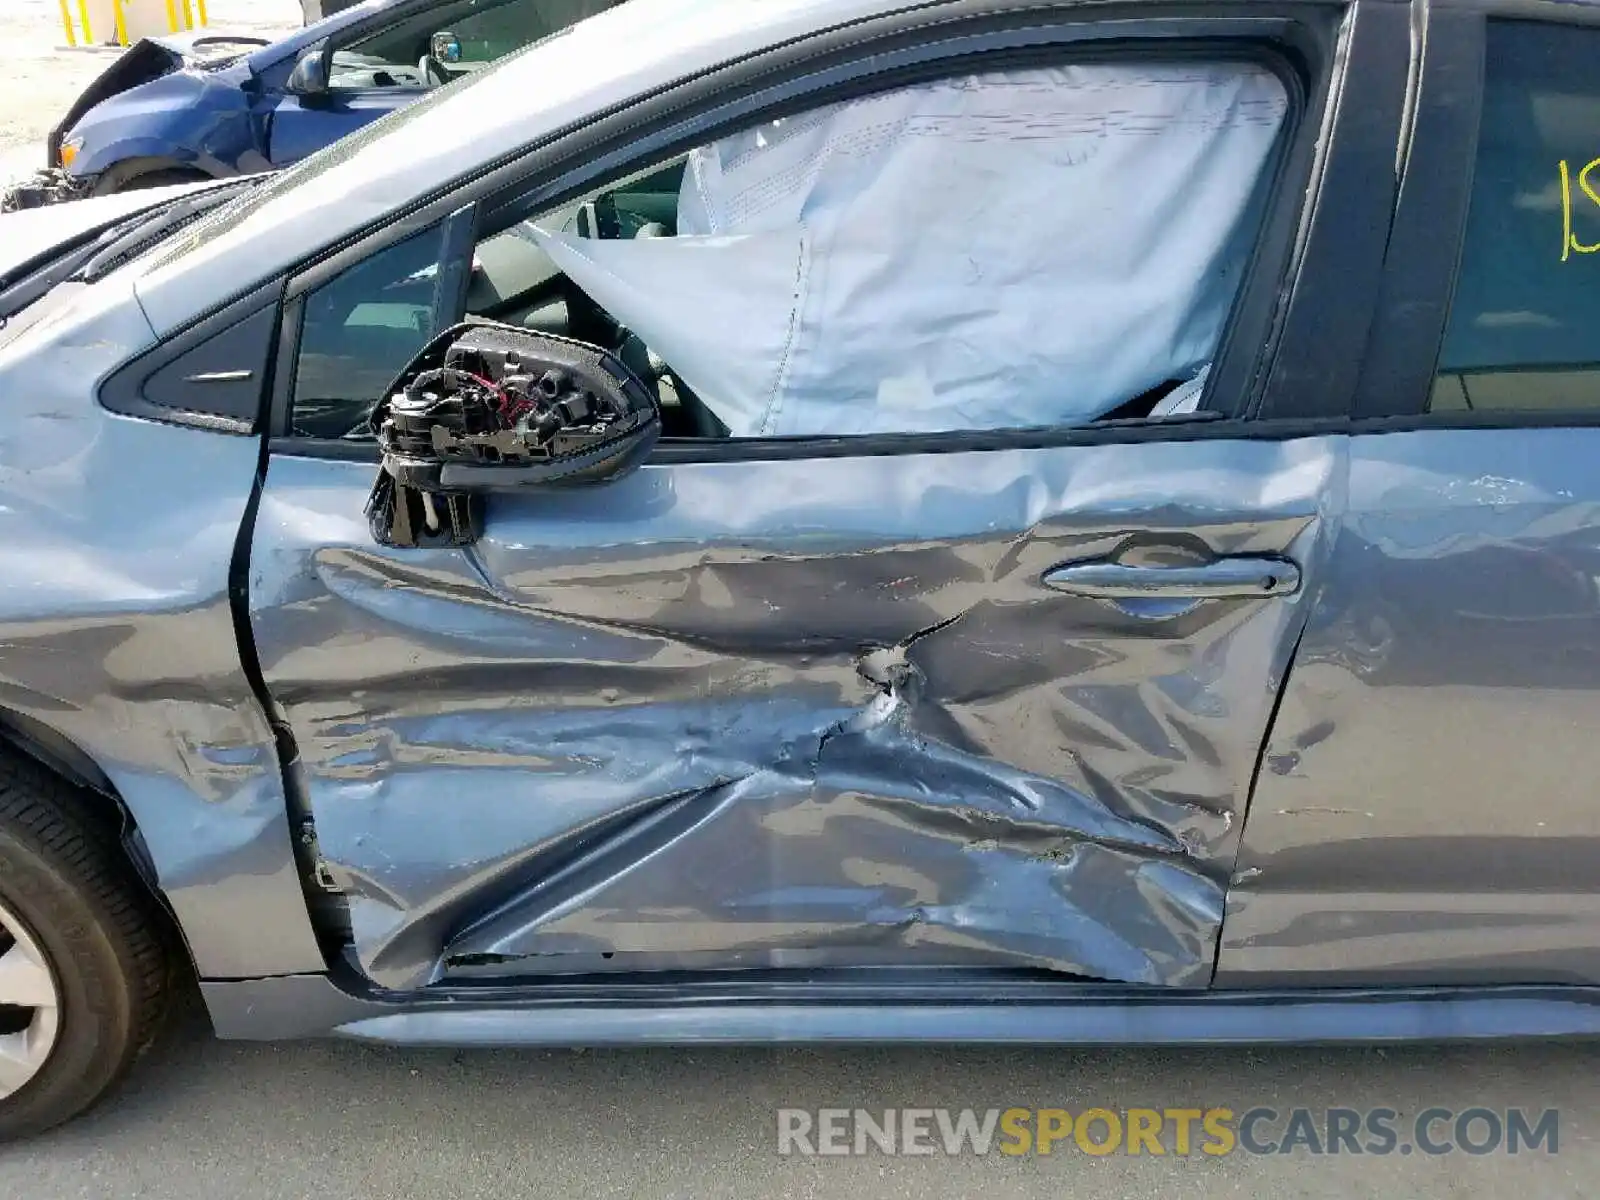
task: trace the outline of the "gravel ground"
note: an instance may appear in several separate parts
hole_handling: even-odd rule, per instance
[[[67,49],[58,0],[0,0],[0,185],[43,165],[45,136],[80,93],[120,52],[117,48]],[[274,37],[300,25],[299,0],[208,0],[211,28]]]
[[[1114,1197],[1520,1197],[1526,1200],[1593,1195],[1600,1162],[1595,1140],[1600,1049],[1544,1047],[1332,1051],[1072,1052],[1041,1050],[664,1050],[593,1053],[502,1053],[389,1050],[337,1043],[266,1046],[215,1042],[195,1001],[122,1091],[90,1117],[35,1142],[0,1150],[0,1196],[42,1200],[97,1197],[184,1200],[358,1197],[798,1197]],[[1409,1115],[1433,1105],[1462,1109],[1476,1105],[1561,1108],[1559,1154],[1469,1156],[1089,1157],[1075,1151],[1026,1157],[803,1159],[777,1155],[775,1110],[781,1107],[969,1106],[1086,1106],[1391,1107]],[[109,62],[108,52],[63,50],[56,0],[0,0],[0,180],[32,169],[42,158],[42,137],[85,84]],[[209,0],[214,26],[278,33],[298,22],[297,0]]]

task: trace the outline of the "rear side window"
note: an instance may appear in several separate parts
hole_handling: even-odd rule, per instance
[[[1489,23],[1485,97],[1467,227],[1451,312],[1429,409],[1435,412],[1600,410],[1600,69],[1600,31],[1509,20]]]

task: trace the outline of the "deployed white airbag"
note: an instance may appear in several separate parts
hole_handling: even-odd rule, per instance
[[[770,123],[691,152],[680,197],[677,237],[604,242],[536,229],[532,235],[579,286],[649,345],[737,436],[926,431],[1072,424],[1090,420],[1163,382],[1195,378],[1214,353],[1255,232],[1250,202],[1286,111],[1282,83],[1256,65],[1089,65],[987,74],[910,87]]]

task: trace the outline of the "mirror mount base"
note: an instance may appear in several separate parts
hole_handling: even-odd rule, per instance
[[[429,492],[398,483],[389,475],[381,473],[366,508],[373,536],[382,545],[406,548],[446,548],[473,545],[481,538],[483,527],[483,502],[480,496],[464,493]]]

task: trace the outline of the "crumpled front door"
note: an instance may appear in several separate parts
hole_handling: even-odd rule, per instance
[[[1341,471],[1342,438],[1284,442],[1207,440],[943,454],[653,465],[611,485],[489,497],[483,538],[464,550],[378,547],[362,510],[372,485],[371,465],[274,455],[255,528],[251,593],[253,628],[266,680],[294,735],[321,858],[350,903],[356,961],[380,985],[405,989],[463,975],[927,965],[1030,967],[1110,980],[1183,987],[1207,984],[1252,773],[1327,539],[1326,490]]]

